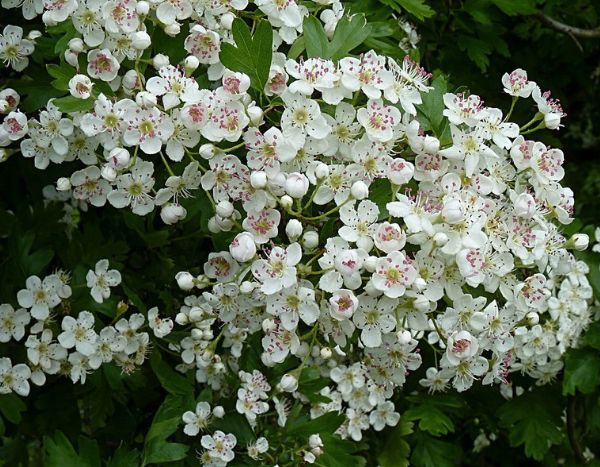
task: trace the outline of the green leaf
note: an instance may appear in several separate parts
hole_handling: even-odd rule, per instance
[[[434,88],[428,92],[422,94],[422,104],[416,106],[417,112],[417,119],[425,131],[429,130],[434,132],[436,137],[440,138],[444,131],[447,120],[443,115],[444,105],[443,96],[447,91],[447,82],[444,76],[440,75],[432,81],[431,86]]]
[[[233,23],[232,28],[232,34],[237,46],[227,43],[222,43],[221,46],[220,58],[223,65],[232,70],[245,73],[250,77],[252,87],[262,93],[267,83],[272,57],[272,50],[273,34],[272,29],[268,22],[262,21],[258,23],[254,37],[252,37],[249,27],[243,20],[236,18]]]
[[[462,51],[466,51],[468,57],[479,67],[481,71],[486,71],[489,65],[489,56],[492,51],[493,44],[471,36],[460,35],[458,39],[458,43]]]
[[[421,21],[434,15],[435,11],[424,2],[424,0],[396,0],[405,10],[414,16]]]
[[[595,321],[597,322],[592,323],[586,331],[583,338],[583,343],[595,349],[600,350],[600,321]]]
[[[165,440],[178,429],[186,405],[183,398],[169,394],[159,408],[155,415],[151,426],[146,436],[144,447],[144,463],[160,463],[176,461],[185,458],[190,446],[178,443],[172,443]]]
[[[523,15],[530,15],[536,13],[535,0],[491,0],[491,2],[497,6],[501,11],[510,16]]]
[[[570,395],[574,395],[578,390],[585,394],[589,394],[593,392],[600,383],[600,356],[597,351],[583,348],[581,349],[571,349],[566,355],[563,385],[563,394]]]
[[[87,99],[82,99],[71,96],[65,96],[54,100],[54,104],[58,107],[60,111],[66,113],[82,111],[86,111],[92,109],[95,100],[92,96]]]
[[[136,465],[139,465],[139,452],[136,450],[129,450],[123,445],[116,450],[114,454],[108,462],[106,467],[128,467]]]
[[[424,434],[419,434],[411,458],[412,465],[419,467],[451,467],[459,464],[461,451],[459,447],[454,444],[440,440]]]
[[[78,455],[68,438],[62,432],[58,431],[54,434],[54,437],[44,436],[44,446],[46,455],[44,465],[46,467],[63,467],[68,466],[91,467],[89,463]]]
[[[172,366],[163,361],[160,352],[153,352],[150,358],[150,363],[151,367],[164,389],[174,395],[188,396],[192,398],[194,385],[189,379],[172,369]]]
[[[328,50],[328,56],[335,61],[347,56],[350,52],[364,42],[369,36],[371,31],[371,27],[366,21],[365,17],[362,14],[349,17],[345,16],[338,22]]]
[[[434,436],[447,434],[454,431],[454,424],[449,417],[432,403],[425,403],[423,404],[409,409],[402,415],[406,420],[413,421],[419,421],[418,425],[421,430],[428,432]]]
[[[21,419],[21,412],[24,412],[27,408],[26,404],[14,393],[0,395],[0,411],[5,419],[14,424],[20,423]]]
[[[56,79],[51,83],[55,89],[63,91],[68,91],[69,89],[68,83],[71,78],[75,76],[76,72],[73,68],[65,64],[58,65],[54,64],[46,65],[46,69],[49,75]]]
[[[558,426],[561,422],[560,418],[562,411],[555,394],[545,390],[537,390],[512,399],[501,406],[498,413],[501,426],[509,430],[508,438],[511,446],[517,446],[524,445],[526,455],[538,461],[542,460],[552,444],[559,444],[563,436]]]
[[[383,449],[377,457],[380,467],[408,467],[409,465],[410,446],[406,440],[405,437],[413,432],[413,424],[403,419],[401,419],[397,426],[391,430],[386,441]]]
[[[332,433],[336,431],[345,419],[344,415],[330,412],[314,419],[305,421],[295,424],[287,429],[287,435],[295,437],[307,437],[315,433]]]
[[[329,42],[323,26],[321,22],[313,16],[307,16],[304,20],[303,27],[306,49],[308,57],[313,58],[311,57],[329,58]]]
[[[224,417],[220,419],[215,419],[211,424],[211,426],[226,433],[233,433],[236,437],[238,444],[243,445],[248,444],[254,441],[256,437],[246,418],[240,414],[233,412],[235,413],[229,413]]]

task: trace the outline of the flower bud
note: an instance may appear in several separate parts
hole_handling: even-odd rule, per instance
[[[286,392],[294,392],[298,387],[298,379],[294,376],[290,374],[284,374],[280,381],[278,385],[280,390]]]
[[[256,126],[260,125],[263,119],[263,112],[261,108],[255,105],[254,105],[247,107],[247,113],[252,125]]]
[[[303,231],[303,227],[301,223],[296,219],[291,219],[287,224],[285,230],[286,234],[291,241],[295,241],[301,236]]]
[[[122,79],[122,83],[123,87],[127,90],[131,90],[135,89],[138,85],[139,81],[138,80],[138,76],[135,70],[128,70],[125,74]]]
[[[324,359],[326,360],[332,357],[332,352],[330,348],[328,347],[324,347],[320,349],[320,356]]]
[[[136,13],[141,16],[146,16],[149,12],[150,6],[148,2],[144,0],[143,0],[136,2]]]
[[[360,200],[364,199],[368,196],[369,192],[368,186],[367,186],[365,182],[364,182],[360,180],[355,182],[354,182],[351,188],[351,193],[352,197],[358,200]]]
[[[109,165],[110,164],[106,164],[102,167],[101,172],[101,177],[110,182],[112,182],[116,179],[118,174],[117,173],[116,169]]]
[[[256,254],[256,246],[253,235],[248,232],[242,232],[235,237],[229,246],[229,250],[231,254],[234,259],[240,262],[246,262],[252,259]]]
[[[568,242],[572,245],[572,248],[578,251],[583,251],[587,249],[589,245],[589,239],[588,235],[581,233],[577,233],[572,236]]]
[[[536,312],[533,311],[526,314],[526,320],[527,318],[529,324],[533,326],[538,324],[539,322],[539,314]]]
[[[161,68],[170,64],[169,57],[163,54],[156,54],[152,60],[153,66],[157,71]]]
[[[186,217],[187,212],[185,208],[179,204],[167,203],[161,208],[160,216],[164,223],[168,225],[172,225],[178,222]]]
[[[74,38],[68,41],[68,49],[73,52],[77,54],[82,52],[85,50],[85,46],[83,40],[80,38]]]
[[[186,57],[184,61],[184,67],[187,73],[190,74],[194,72],[198,67],[200,63],[198,58],[193,55],[189,55],[191,56]]]
[[[120,168],[125,167],[129,164],[130,160],[130,155],[128,150],[124,148],[117,148],[112,149],[106,159],[115,168]]]
[[[273,319],[267,318],[263,320],[262,325],[263,332],[268,333],[272,332],[273,331],[277,328],[277,325]]]
[[[303,174],[296,172],[292,172],[294,173],[289,174],[285,182],[284,188],[287,194],[293,198],[300,199],[308,192],[309,186],[309,181],[307,177]]]
[[[180,325],[184,326],[190,323],[187,315],[184,313],[180,312],[176,314],[175,321],[175,322]]]
[[[412,178],[414,174],[414,166],[412,163],[408,162],[401,158],[396,158],[398,159],[393,159],[389,166],[389,170],[387,176],[391,183],[395,185],[403,185],[409,182]]]
[[[402,330],[397,332],[397,334],[398,342],[402,345],[406,345],[410,343],[412,339],[411,333],[406,330]]]
[[[28,33],[27,38],[28,40],[34,41],[42,36],[42,32],[41,32],[38,30],[32,30]]]
[[[378,257],[374,256],[370,256],[365,259],[365,260],[363,264],[366,270],[366,271],[371,273],[375,271],[378,258]]]
[[[282,208],[287,209],[291,208],[293,205],[293,200],[289,195],[285,195],[280,198],[280,204]]]
[[[79,66],[78,59],[78,54],[70,50],[66,50],[64,54],[66,62],[73,67],[77,68]]]
[[[71,184],[69,179],[65,177],[62,177],[57,180],[56,187],[57,191],[66,191],[71,189]]]
[[[215,406],[212,411],[212,415],[217,418],[223,418],[225,414],[225,411],[223,407],[221,406]]]
[[[256,284],[250,281],[243,281],[240,285],[240,292],[244,294],[249,294],[256,288]]]
[[[221,25],[224,29],[229,30],[231,29],[235,16],[230,12],[226,12],[228,13],[223,14],[220,19]]]
[[[148,48],[151,44],[151,39],[149,35],[146,31],[138,31],[130,34],[131,44],[132,47],[138,50],[144,50]]]
[[[464,212],[462,204],[460,200],[453,198],[449,198],[444,204],[442,210],[442,216],[445,222],[449,224],[456,224],[462,222],[464,219]]]
[[[303,234],[302,241],[302,243],[303,247],[307,250],[311,250],[317,247],[319,243],[319,236],[317,232],[313,231],[308,231]]]
[[[440,146],[440,142],[437,138],[430,136],[426,136],[423,141],[423,149],[426,153],[431,154],[437,154],[439,150]]]
[[[263,171],[253,171],[250,176],[250,182],[251,186],[257,189],[261,189],[267,186],[267,177],[265,172]]]
[[[321,162],[319,162],[315,169],[315,177],[319,180],[320,180],[329,176],[329,167],[325,164]]]
[[[218,148],[217,147],[210,143],[206,143],[206,144],[201,145],[199,149],[199,153],[202,158],[208,160],[212,159],[217,153],[218,152]]]
[[[193,275],[186,271],[181,271],[176,274],[175,278],[180,289],[186,291],[192,290],[194,287],[194,279]]]
[[[309,444],[310,448],[314,449],[315,448],[323,447],[323,443],[319,434],[314,434],[309,436]]]
[[[216,207],[216,214],[221,217],[224,218],[230,218],[234,211],[234,206],[230,201],[224,200],[218,203]]]
[[[140,91],[142,92],[137,93],[135,97],[136,103],[140,106],[144,108],[151,108],[157,106],[157,97],[153,94],[149,92],[145,91]]]
[[[413,306],[417,311],[421,312],[425,312],[429,311],[430,305],[430,303],[428,299],[422,295],[420,295],[415,298],[413,302]]]
[[[514,210],[515,214],[519,217],[527,218],[531,218],[534,214],[536,209],[536,203],[534,197],[528,193],[520,193],[514,201]]]
[[[358,300],[352,291],[345,289],[341,289],[336,291],[329,300],[329,309],[331,317],[339,321],[351,318],[358,305]]]
[[[169,36],[173,37],[177,36],[180,32],[181,28],[180,24],[175,22],[167,25],[164,28],[164,32]]]
[[[560,127],[561,115],[557,113],[549,113],[545,115],[544,116],[544,123],[546,127],[547,128],[551,130],[555,130],[559,128]]]
[[[442,232],[437,232],[433,237],[433,241],[436,246],[441,247],[447,244],[449,240],[448,235]]]
[[[209,219],[208,224],[208,226],[207,224],[208,230],[212,233],[218,233],[222,231],[214,216]]]

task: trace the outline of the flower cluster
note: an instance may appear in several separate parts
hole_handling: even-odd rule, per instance
[[[573,192],[562,185],[564,152],[528,138],[537,129],[558,129],[565,112],[520,69],[502,77],[503,90],[513,98],[509,115],[488,106],[475,94],[446,92],[431,84],[431,75],[408,57],[398,61],[371,51],[341,58],[289,58],[286,53],[302,31],[309,10],[297,1],[256,0],[252,11],[245,0],[211,2],[120,0],[108,1],[47,1],[22,3],[25,18],[41,14],[47,26],[71,20],[77,33],[64,53],[71,99],[84,105],[71,111],[57,98],[33,117],[19,111],[20,95],[10,88],[0,92],[0,145],[6,158],[17,148],[39,168],[75,161],[79,169],[60,178],[50,198],[68,201],[71,211],[109,205],[144,217],[156,210],[165,224],[178,224],[195,201],[211,211],[206,229],[228,243],[227,250],[211,252],[202,267],[178,273],[176,283],[189,294],[174,319],[181,329],[168,345],[181,356],[180,372],[195,372],[196,381],[224,399],[235,393],[235,409],[259,437],[266,419],[285,427],[293,406],[315,419],[328,414],[342,414],[338,435],[358,441],[369,428],[379,431],[400,421],[392,398],[412,372],[421,371],[420,384],[432,391],[467,390],[477,381],[510,389],[512,373],[525,374],[542,384],[553,379],[562,368],[561,356],[575,343],[590,319],[588,304],[592,296],[585,265],[568,252],[587,248],[586,235],[563,236],[560,225],[572,222]],[[20,310],[3,304],[0,338],[21,340],[26,325],[35,320],[26,341],[29,363],[16,365],[5,357],[0,363],[0,390],[28,394],[28,380],[42,385],[46,374],[68,373],[74,381],[84,381],[86,372],[112,360],[129,372],[144,362],[150,338],[142,329],[144,316],[136,313],[96,332],[91,312],[63,316],[59,329],[51,323],[52,313],[71,293],[64,273],[30,279],[17,297]],[[266,83],[238,70],[227,69],[220,58],[221,45],[233,45],[238,17],[259,12],[275,30]],[[218,430],[201,436],[203,464],[223,466],[241,452],[235,435]],[[23,39],[20,27],[8,26],[0,42],[0,56],[17,71],[25,67],[35,39]],[[152,24],[171,36],[184,35],[185,59],[173,65],[163,53],[147,59],[152,43],[147,27]],[[122,278],[102,260],[86,277],[94,301],[102,303]],[[196,437],[225,411],[201,401],[194,410],[183,413],[184,433]],[[344,13],[339,1],[319,1],[324,32],[331,37]],[[531,96],[538,109],[531,121],[521,126],[509,120],[516,103]],[[175,323],[153,309],[148,312],[149,326],[158,340],[170,334]],[[303,441],[302,458],[311,464],[327,448],[316,434]],[[269,440],[260,436],[244,453],[256,461],[269,452]],[[255,369],[242,366],[243,354],[258,353]]]

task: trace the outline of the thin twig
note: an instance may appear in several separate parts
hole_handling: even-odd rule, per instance
[[[600,27],[592,29],[585,29],[568,25],[554,19],[548,16],[542,12],[538,10],[537,15],[540,19],[543,22],[557,31],[562,32],[569,35],[573,38],[584,38],[589,39],[596,38],[600,38]]]
[[[567,402],[567,429],[569,441],[572,447],[574,452],[577,459],[580,464],[586,464],[587,462],[584,456],[580,445],[575,432],[576,402],[576,398],[573,396],[569,396]]]

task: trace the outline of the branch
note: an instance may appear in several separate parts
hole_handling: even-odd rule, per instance
[[[565,24],[554,19],[546,15],[543,12],[539,11],[536,13],[540,20],[552,28],[560,32],[567,34],[572,37],[576,37],[589,39],[596,38],[600,38],[600,27],[592,29],[585,29],[572,26]]]
[[[576,398],[573,396],[569,396],[567,403],[567,429],[569,441],[577,459],[580,464],[586,464],[587,462],[583,453],[575,432],[575,423]]]

